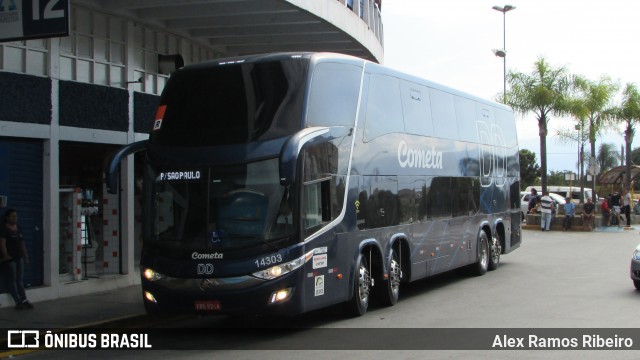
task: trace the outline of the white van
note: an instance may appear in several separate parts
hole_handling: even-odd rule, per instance
[[[573,187],[565,186],[554,186],[550,185],[546,187],[549,192],[559,194],[565,198],[570,195],[573,202],[578,203],[580,198],[580,186],[571,186]],[[593,196],[592,188],[584,188],[584,197],[583,202],[586,202],[586,198],[591,198],[594,204],[598,202],[598,198]],[[525,189],[526,193],[530,193],[531,189],[535,188],[539,195],[544,195],[541,193],[542,187],[540,186],[530,186]]]

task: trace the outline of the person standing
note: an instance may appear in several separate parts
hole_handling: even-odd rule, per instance
[[[575,204],[571,201],[571,197],[567,197],[566,202],[564,206],[565,216],[563,223],[563,227],[565,231],[570,229],[571,227],[572,220],[575,215]]]
[[[540,199],[541,217],[541,231],[549,231],[551,222],[552,214],[554,208],[554,204],[553,199],[549,195],[549,191],[545,191],[544,196]]]
[[[626,227],[630,227],[631,223],[631,205],[632,201],[631,194],[627,188],[626,187],[623,191],[623,210],[626,220]]]
[[[529,201],[528,206],[528,214],[531,214],[535,212],[535,210],[537,202],[537,191],[535,188],[531,188]]]
[[[612,194],[611,199],[612,212],[611,216],[612,220],[615,220],[615,224],[619,227],[621,227],[622,223],[621,217],[622,197],[617,191]],[[610,220],[610,225],[614,223]]]
[[[602,202],[601,207],[601,211],[603,222],[603,224],[606,224],[606,226],[610,226],[610,209],[608,203],[608,199],[605,197]]]
[[[0,230],[0,256],[6,277],[6,282],[10,293],[16,304],[15,306],[16,310],[33,309],[33,305],[27,300],[23,282],[24,268],[29,264],[29,260],[23,234],[19,225],[17,211],[13,209],[7,209],[4,214],[4,219],[2,227]]]

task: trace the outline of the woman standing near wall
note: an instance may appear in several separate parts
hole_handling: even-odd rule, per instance
[[[29,260],[26,249],[23,234],[17,221],[18,220],[17,211],[13,209],[6,209],[4,216],[3,226],[0,230],[0,256],[7,281],[8,289],[16,304],[15,308],[18,310],[27,309],[33,309],[33,305],[27,300],[23,282],[24,267],[29,264]]]

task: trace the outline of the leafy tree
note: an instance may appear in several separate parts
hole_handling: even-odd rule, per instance
[[[526,149],[521,149],[519,152],[520,169],[521,187],[522,190],[528,186],[534,185],[536,181],[540,174],[540,168],[537,163],[536,154]]]
[[[566,144],[570,142],[577,142],[579,145],[578,159],[576,165],[578,172],[578,178],[582,179],[584,175],[586,154],[584,147],[588,140],[588,132],[584,131],[586,124],[586,118],[578,118],[576,124],[573,129],[561,129],[557,131],[557,141]],[[584,187],[584,186],[581,182],[581,186]]]
[[[610,118],[615,113],[615,109],[612,103],[613,98],[618,90],[618,85],[612,81],[609,77],[603,76],[596,82],[592,81],[580,76],[575,76],[573,82],[573,91],[571,113],[579,119],[586,119],[588,123],[588,133],[591,154],[596,154],[596,144],[597,136],[600,135],[606,124],[606,120]]]
[[[530,112],[534,113],[538,124],[540,140],[541,169],[541,185],[543,192],[546,191],[547,181],[547,153],[546,142],[548,123],[552,114],[558,116],[568,113],[569,107],[568,95],[570,87],[570,81],[566,67],[553,68],[544,58],[540,57],[534,64],[533,71],[529,74],[510,71],[507,77],[510,88],[502,99],[517,112],[524,115]]]
[[[632,164],[640,164],[640,148],[635,148],[631,153],[631,160]]]
[[[565,186],[566,186],[565,173],[564,171],[554,171],[552,170],[548,176],[548,185]]]
[[[631,146],[635,132],[636,125],[640,120],[640,93],[636,85],[632,83],[627,83],[622,94],[622,102],[616,110],[613,119],[613,123],[623,123],[625,126],[624,136],[625,140],[626,167],[627,167],[625,183],[626,187],[630,187],[631,181],[630,173],[632,160],[632,155]]]

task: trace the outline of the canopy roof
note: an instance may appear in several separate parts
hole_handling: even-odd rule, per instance
[[[600,175],[599,181],[601,185],[619,184],[623,184],[626,180],[627,166],[618,166]],[[631,179],[632,181],[640,175],[640,166],[635,165],[631,165]]]

